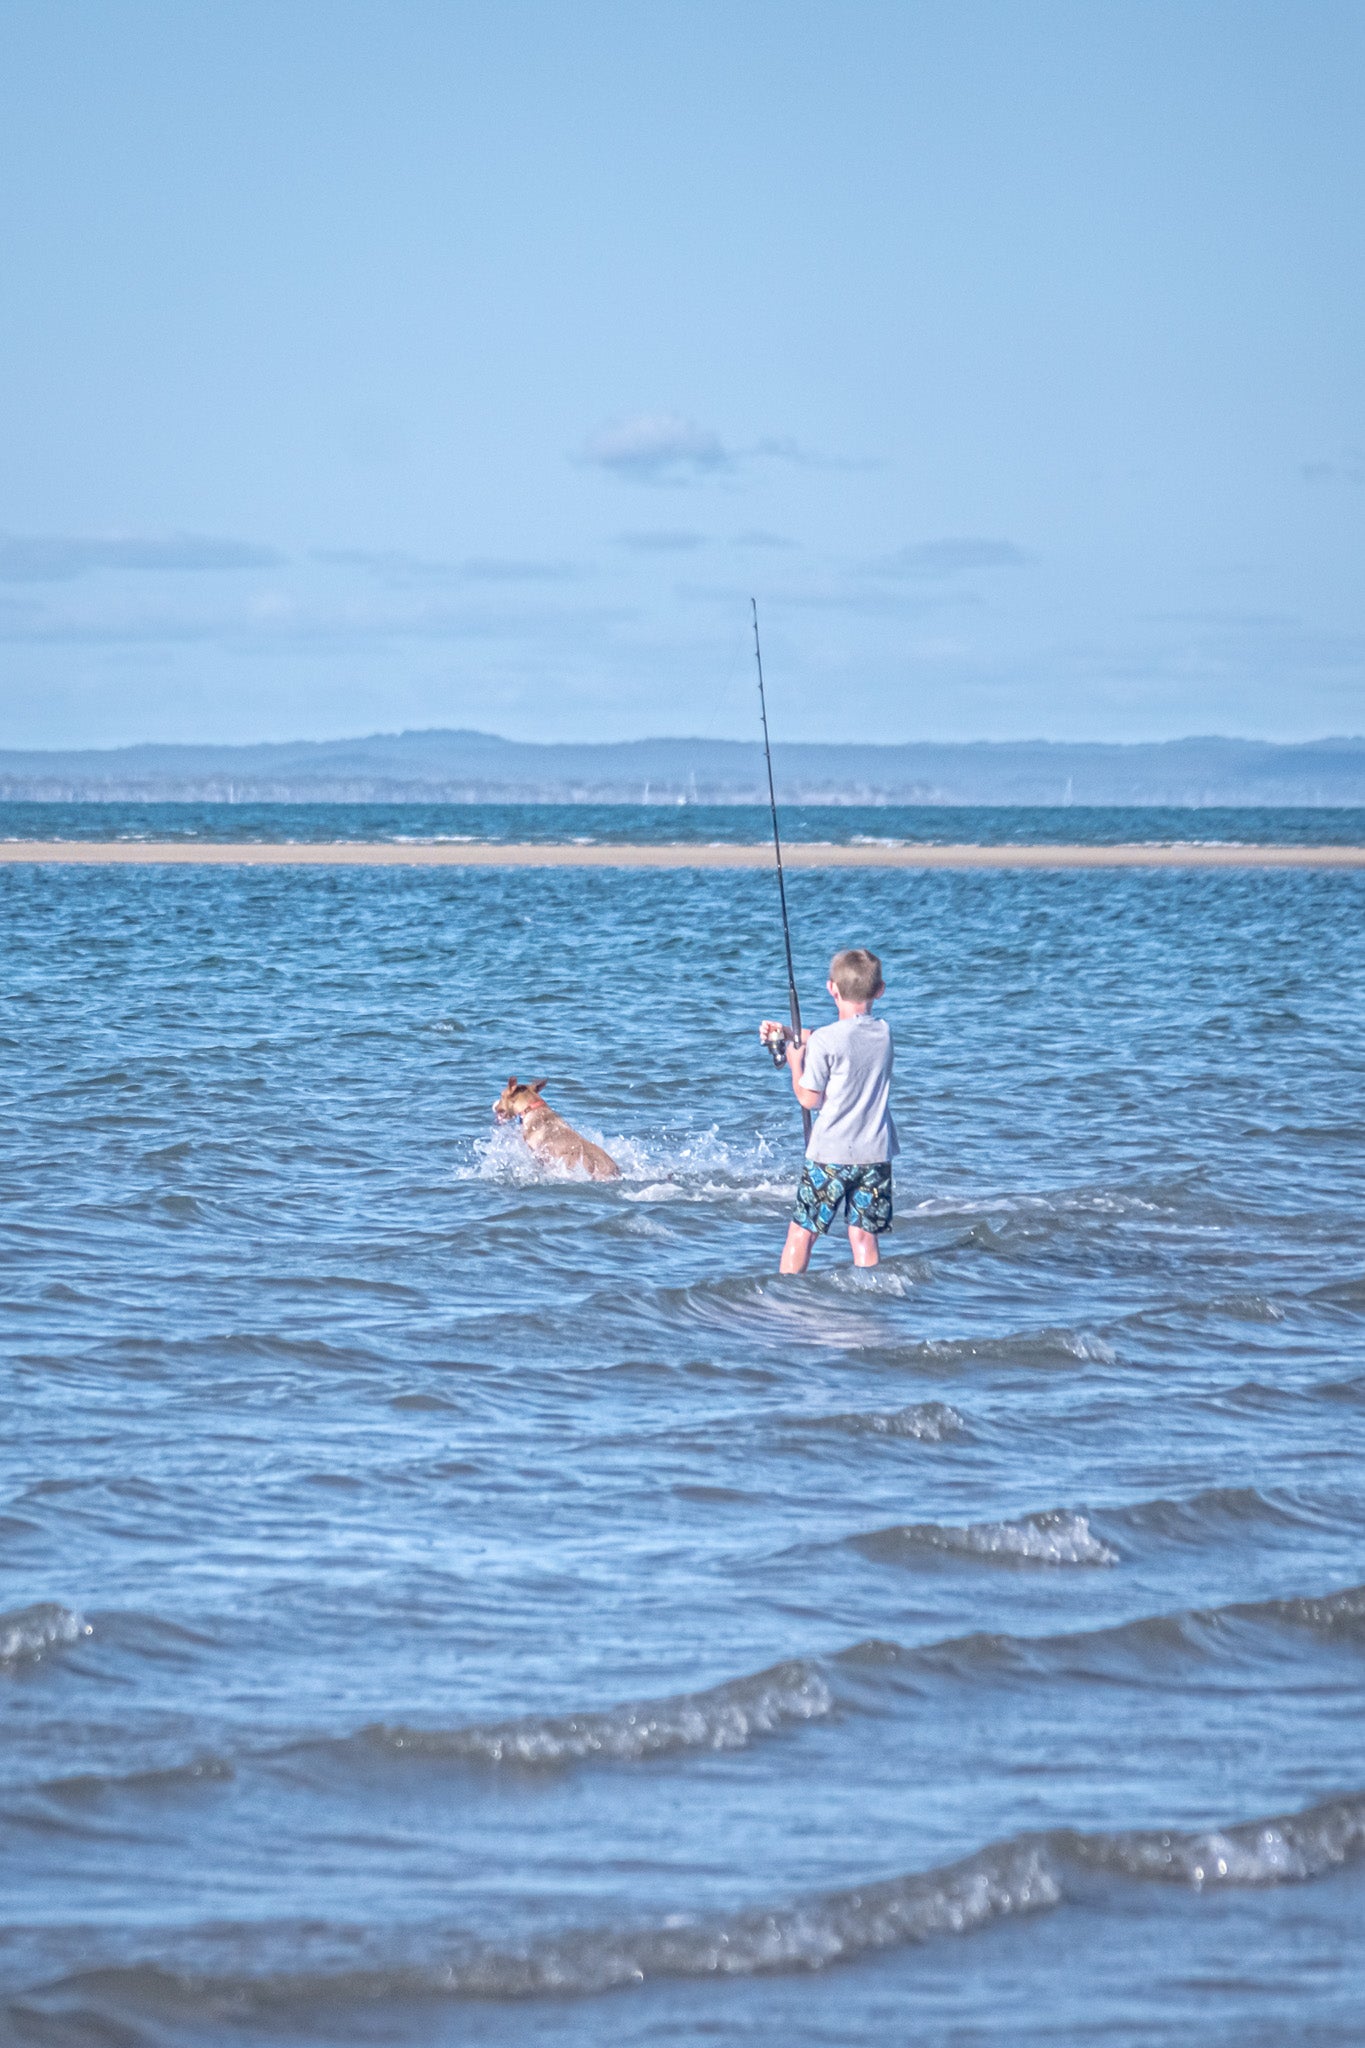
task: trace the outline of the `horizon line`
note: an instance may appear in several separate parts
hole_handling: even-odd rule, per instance
[[[609,749],[648,746],[728,746],[761,749],[762,740],[695,734],[646,734],[624,739],[528,739],[462,726],[425,726],[283,739],[243,740],[174,740],[144,739],[101,744],[78,743],[40,747],[0,745],[0,759],[18,756],[34,759],[65,755],[91,755],[106,758],[153,748],[166,751],[217,749],[244,752],[260,749],[328,747],[388,740],[461,739],[538,750],[587,747]],[[1282,740],[1229,732],[1202,732],[1157,739],[1054,739],[1039,735],[1018,738],[934,739],[790,739],[773,741],[774,749],[801,747],[843,751],[866,746],[889,750],[916,747],[953,748],[1102,748],[1120,750],[1221,744],[1295,750],[1326,746],[1365,746],[1365,733],[1325,733],[1308,739]]]

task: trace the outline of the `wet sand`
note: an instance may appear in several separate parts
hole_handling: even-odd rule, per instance
[[[383,842],[261,843],[256,842],[14,841],[0,844],[0,862],[76,865],[344,866],[660,868],[763,868],[773,865],[770,844],[658,844],[446,843],[398,844]],[[784,847],[784,863],[791,868],[1023,869],[1160,867],[1364,868],[1365,845],[1085,844],[825,844],[796,841]]]

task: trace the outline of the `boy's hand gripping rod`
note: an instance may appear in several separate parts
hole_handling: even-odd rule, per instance
[[[799,1046],[802,1032],[799,1002],[795,979],[769,737],[756,601],[751,597],[752,617],[765,756],[785,951],[793,1041]],[[769,1048],[776,1066],[786,1066],[785,1049],[777,1040]],[[811,1112],[802,1105],[803,1133],[809,1143],[812,1126]]]

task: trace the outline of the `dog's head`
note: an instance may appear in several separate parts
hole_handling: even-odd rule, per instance
[[[544,1107],[540,1092],[546,1083],[544,1077],[529,1084],[519,1084],[515,1075],[509,1078],[506,1088],[492,1106],[495,1116],[499,1122],[508,1122],[520,1119],[533,1109]]]

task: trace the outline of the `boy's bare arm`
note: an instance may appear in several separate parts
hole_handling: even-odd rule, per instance
[[[804,1109],[818,1110],[823,1102],[823,1092],[809,1089],[801,1085],[806,1053],[806,1042],[811,1035],[810,1030],[805,1029],[800,1043],[789,1042],[786,1051],[794,1095]]]
[[[765,1044],[772,1038],[781,1038],[784,1042],[784,1050],[796,1099],[804,1109],[817,1109],[823,1104],[823,1092],[807,1089],[801,1084],[807,1043],[812,1034],[809,1028],[803,1029],[800,1042],[792,1040],[786,1028],[770,1020],[764,1020],[760,1027],[760,1037]]]

